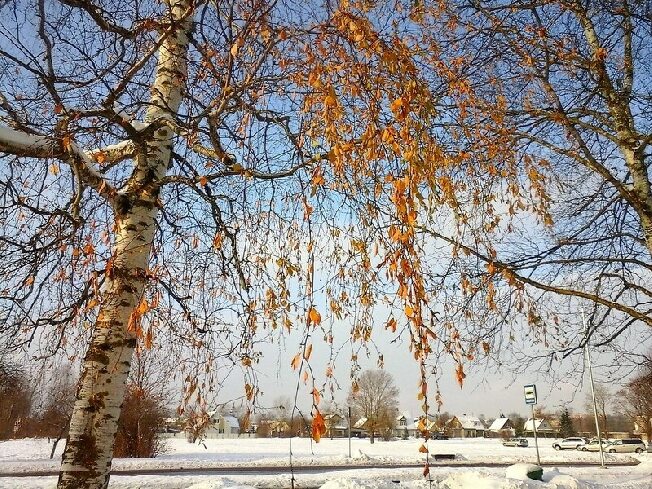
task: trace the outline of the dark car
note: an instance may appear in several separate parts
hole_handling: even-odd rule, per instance
[[[448,440],[449,438],[448,436],[442,433],[434,433],[431,438],[431,439],[436,440]]]

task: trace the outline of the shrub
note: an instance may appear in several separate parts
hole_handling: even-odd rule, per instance
[[[159,437],[159,432],[163,427],[166,415],[166,411],[161,398],[146,390],[132,384],[128,386],[118,424],[118,428],[114,448],[114,457],[146,458],[153,457],[162,452],[162,442]]]

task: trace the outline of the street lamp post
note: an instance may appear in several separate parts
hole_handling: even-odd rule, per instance
[[[581,310],[581,315],[586,337],[584,346],[585,360],[588,366],[590,383],[596,430],[597,434],[602,468],[606,468],[601,435],[599,424],[597,409],[597,404],[595,394],[595,390],[589,344],[589,332],[583,308]]]

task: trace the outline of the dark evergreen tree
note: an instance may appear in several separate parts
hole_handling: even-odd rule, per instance
[[[576,435],[576,432],[574,428],[570,414],[566,407],[561,414],[560,419],[559,432],[560,436],[565,438]]]

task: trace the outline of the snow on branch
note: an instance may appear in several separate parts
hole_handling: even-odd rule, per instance
[[[132,140],[124,140],[119,143],[108,145],[104,147],[98,148],[88,151],[89,156],[94,160],[106,164],[113,164],[131,158],[135,155],[136,147]]]
[[[68,137],[58,138],[33,134],[17,130],[4,126],[0,126],[0,152],[16,156],[35,158],[56,158],[69,164],[74,172],[83,183],[93,188],[102,196],[110,198],[116,192],[104,178],[93,166],[93,162],[90,156],[85,152],[73,141]]]

